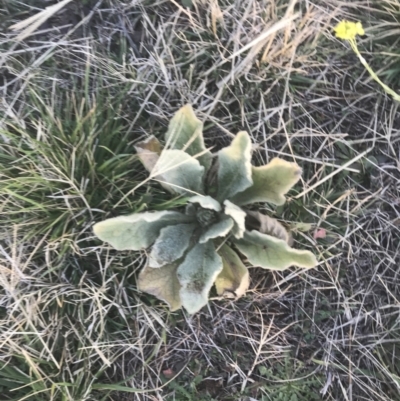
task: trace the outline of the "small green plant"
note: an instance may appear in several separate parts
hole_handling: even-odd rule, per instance
[[[357,34],[361,36],[365,34],[365,32],[361,23],[362,22],[352,22],[343,20],[338,23],[334,29],[336,37],[348,41],[352,49],[358,57],[361,62],[370,74],[375,81],[381,85],[385,92],[392,96],[395,101],[400,101],[400,95],[398,94],[385,84],[380,79],[367,62],[358,49],[356,38]]]
[[[151,248],[147,264],[139,275],[138,288],[167,302],[173,311],[183,307],[190,313],[195,313],[207,304],[210,290],[214,284],[218,295],[240,298],[249,286],[249,271],[239,256],[238,251],[253,265],[272,270],[283,270],[293,266],[311,268],[317,264],[315,256],[309,251],[292,249],[289,245],[289,237],[284,227],[276,220],[259,212],[245,210],[241,207],[256,202],[269,202],[281,206],[285,201],[285,195],[300,178],[301,169],[295,164],[276,158],[266,165],[254,168],[251,163],[251,141],[247,132],[239,132],[230,145],[214,155],[205,148],[202,132],[204,124],[196,118],[191,105],[186,105],[179,110],[170,122],[166,135],[166,145],[164,149],[154,136],[136,146],[139,158],[150,173],[149,179],[157,180],[168,192],[186,197],[187,203],[184,211],[166,211],[146,212],[112,218],[94,225],[94,233],[102,240],[107,242],[118,250],[139,250]]]

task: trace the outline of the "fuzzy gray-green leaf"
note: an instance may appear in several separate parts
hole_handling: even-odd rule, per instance
[[[291,248],[285,241],[266,234],[262,234],[254,230],[250,232],[246,231],[243,238],[235,242],[235,243],[240,252],[247,256],[249,262],[255,266],[259,266],[267,269],[276,270],[284,270],[292,266],[311,268],[317,266],[317,261],[315,257],[311,252],[304,250],[299,250]]]
[[[179,265],[178,263],[173,263],[160,268],[153,268],[148,265],[143,268],[138,277],[138,288],[143,291],[155,296],[159,299],[166,302],[170,307],[172,312],[182,307],[179,293],[181,286],[177,277],[177,269]]]
[[[234,225],[234,222],[232,218],[228,217],[228,218],[223,219],[211,225],[201,236],[199,240],[200,243],[204,243],[211,239],[219,237],[224,237],[230,232]]]
[[[266,165],[259,167],[252,167],[252,173],[253,185],[241,192],[236,194],[232,200],[235,204],[242,205],[258,202],[269,202],[278,205],[284,204],[286,200],[284,195],[295,185],[300,178],[301,174],[301,169],[297,164],[285,161],[279,158],[274,158]]]
[[[251,171],[252,167],[251,162],[251,142],[247,132],[242,131],[237,134],[230,146],[223,149],[218,153],[218,185],[217,200],[221,202],[227,199],[231,199],[235,195],[249,188],[253,183],[251,176]]]
[[[190,244],[192,235],[197,225],[195,224],[178,224],[176,225],[168,226],[161,229],[160,234],[153,246],[149,258],[149,267],[157,268],[173,262],[182,257],[184,253]]]
[[[165,138],[166,142],[171,149],[175,149],[182,150],[192,156],[196,156],[202,166],[204,166],[207,171],[211,165],[212,154],[205,148],[202,130],[203,130],[203,124],[196,116],[191,105],[187,104],[177,111],[177,112],[171,120]],[[201,153],[204,153],[197,157],[197,155]]]
[[[233,233],[236,238],[242,238],[245,231],[245,224],[246,212],[245,212],[239,207],[234,204],[228,200],[224,200],[225,209],[224,207],[224,213],[229,216],[234,220],[234,226]]]
[[[198,195],[192,197],[188,199],[188,202],[193,203],[199,203],[202,208],[211,209],[217,212],[221,211],[221,206],[219,202],[212,198],[213,197],[207,196]]]
[[[221,258],[216,252],[212,241],[202,244],[198,244],[188,252],[183,263],[179,267],[177,272],[179,281],[182,287],[180,291],[180,296],[182,304],[187,311],[192,314],[198,311],[207,304],[209,292],[216,278],[222,269],[222,262]]]
[[[172,192],[185,195],[202,194],[203,192],[203,181],[204,167],[200,165],[199,161],[183,151],[179,150],[164,150],[152,172],[152,177],[159,181],[163,186],[167,188]]]
[[[157,238],[161,229],[169,225],[194,221],[191,217],[178,212],[168,211],[160,211],[158,212],[151,212],[137,213],[126,216],[121,216],[113,218],[97,223],[93,226],[93,230],[96,236],[100,239],[111,244],[116,250],[138,250],[149,247]]]

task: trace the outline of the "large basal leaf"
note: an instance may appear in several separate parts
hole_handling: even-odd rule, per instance
[[[216,279],[215,284],[218,295],[230,298],[240,297],[244,295],[249,286],[249,273],[247,268],[233,249],[224,243],[218,251],[218,254],[222,257],[223,268]]]
[[[189,196],[196,194],[203,194],[203,181],[204,167],[195,159],[183,151],[177,150],[164,150],[152,172],[152,177],[159,181],[163,186],[167,188],[172,192]]]
[[[184,253],[190,244],[193,232],[197,226],[196,224],[178,224],[165,227],[161,229],[160,234],[153,246],[149,258],[149,266],[153,268],[157,268],[171,263],[182,257]]]
[[[179,267],[177,272],[179,281],[182,286],[180,292],[180,296],[182,304],[188,313],[192,314],[198,311],[207,304],[209,292],[216,278],[222,269],[222,262],[221,258],[216,252],[212,241],[202,244],[198,244],[188,252],[183,263]]]
[[[158,269],[147,266],[140,272],[137,283],[139,290],[143,291],[155,296],[159,299],[166,302],[170,306],[170,310],[174,311],[182,307],[179,292],[181,287],[177,275],[177,269],[180,263],[176,263],[170,264]]]
[[[237,239],[242,238],[245,231],[245,224],[246,212],[245,212],[239,207],[234,204],[228,200],[225,200],[224,203],[225,206],[224,211],[225,214],[230,216],[234,221],[234,228],[232,232]]]
[[[301,174],[301,169],[297,164],[288,162],[278,158],[274,158],[267,165],[259,167],[252,167],[252,173],[253,185],[242,192],[235,195],[232,200],[235,204],[244,205],[256,202],[269,202],[277,205],[281,205],[285,203],[285,195],[297,182],[300,178]]]
[[[248,258],[249,262],[255,266],[259,266],[267,269],[276,270],[284,270],[292,266],[311,268],[317,266],[317,261],[315,257],[311,252],[304,250],[297,250],[292,248],[284,241],[275,237],[254,231],[248,232],[246,231],[243,239],[235,241],[237,248]]]
[[[151,173],[159,158],[162,150],[162,147],[160,143],[154,136],[150,136],[147,140],[138,143],[135,146],[138,156],[147,171]]]
[[[223,219],[213,224],[209,227],[206,230],[200,237],[199,241],[200,243],[204,243],[211,239],[219,237],[225,237],[230,232],[234,225],[234,221],[229,217],[224,219]]]
[[[248,229],[252,229],[264,234],[270,235],[283,240],[288,243],[289,241],[289,234],[281,223],[277,220],[259,212],[252,211],[248,211],[246,218],[246,225]]]
[[[203,124],[196,116],[191,105],[188,104],[182,107],[174,116],[170,122],[165,138],[168,147],[184,151],[192,156],[196,156],[201,164],[207,171],[211,165],[212,154],[205,148],[202,130],[203,130]],[[202,155],[197,157],[198,153],[203,153]]]
[[[138,213],[126,216],[121,216],[113,218],[97,223],[93,227],[93,231],[98,238],[110,244],[117,250],[138,250],[149,247],[157,238],[162,228],[172,224],[187,223],[193,221],[191,217],[177,212],[169,211],[161,211],[157,212],[150,212]]]
[[[251,141],[247,133],[243,131],[237,134],[230,146],[223,149],[218,153],[218,187],[217,200],[221,202],[226,199],[230,199],[235,195],[250,187],[253,183],[251,175]]]
[[[215,210],[217,212],[221,211],[221,206],[219,202],[212,198],[213,197],[207,196],[198,195],[192,197],[188,199],[188,202],[193,203],[198,203],[202,208]]]

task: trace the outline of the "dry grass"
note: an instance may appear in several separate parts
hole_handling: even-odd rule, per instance
[[[0,217],[0,401],[159,400],[400,400],[399,242],[400,220],[399,109],[370,79],[346,45],[333,38],[330,28],[341,18],[362,18],[368,34],[360,40],[360,51],[394,90],[400,90],[398,38],[400,23],[399,0],[364,1],[212,0],[194,1],[191,9],[182,6],[182,1],[71,1],[27,35],[7,29],[55,3],[42,0],[25,3],[12,0],[0,4],[1,49],[0,64]],[[303,166],[303,180],[283,208],[265,209],[288,222],[308,222],[310,230],[295,229],[295,242],[316,252],[321,263],[316,270],[273,273],[252,269],[252,290],[238,302],[216,299],[200,313],[190,318],[182,312],[172,314],[155,299],[136,292],[135,277],[145,260],[145,254],[115,251],[94,239],[90,226],[106,217],[148,208],[154,210],[179,205],[179,200],[168,202],[155,182],[128,193],[146,177],[134,154],[133,144],[152,133],[161,136],[171,115],[185,102],[191,102],[205,123],[206,142],[216,150],[229,142],[232,135],[243,128],[251,134],[256,150],[253,158],[260,163],[278,155]],[[313,239],[313,231],[322,228],[328,233],[325,239]]]

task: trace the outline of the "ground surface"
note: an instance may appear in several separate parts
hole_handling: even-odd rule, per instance
[[[56,1],[34,0],[28,1],[4,0],[0,2],[1,49],[0,60],[0,220],[0,400],[120,401],[127,400],[400,400],[400,116],[397,105],[370,77],[346,43],[333,37],[332,28],[341,19],[362,20],[367,34],[358,40],[360,51],[386,84],[400,92],[400,0],[343,1],[235,0],[136,1],[99,0],[71,1],[53,15],[45,17],[25,39],[8,28],[36,14]],[[147,177],[135,154],[134,143],[153,134],[161,138],[173,113],[184,103],[191,102],[198,116],[205,121],[206,144],[216,150],[230,142],[233,133],[247,129],[256,145],[253,162],[259,165],[278,155],[303,167],[303,179],[290,194],[288,202],[277,210],[265,204],[265,210],[292,226],[296,246],[312,250],[321,262],[315,270],[274,273],[252,268],[251,289],[240,301],[215,299],[193,318],[182,312],[170,313],[162,303],[137,291],[135,280],[146,258],[144,253],[116,252],[93,237],[92,223],[123,213],[177,207],[179,199],[169,200],[156,182],[130,191]],[[325,232],[325,238],[313,238]]]

